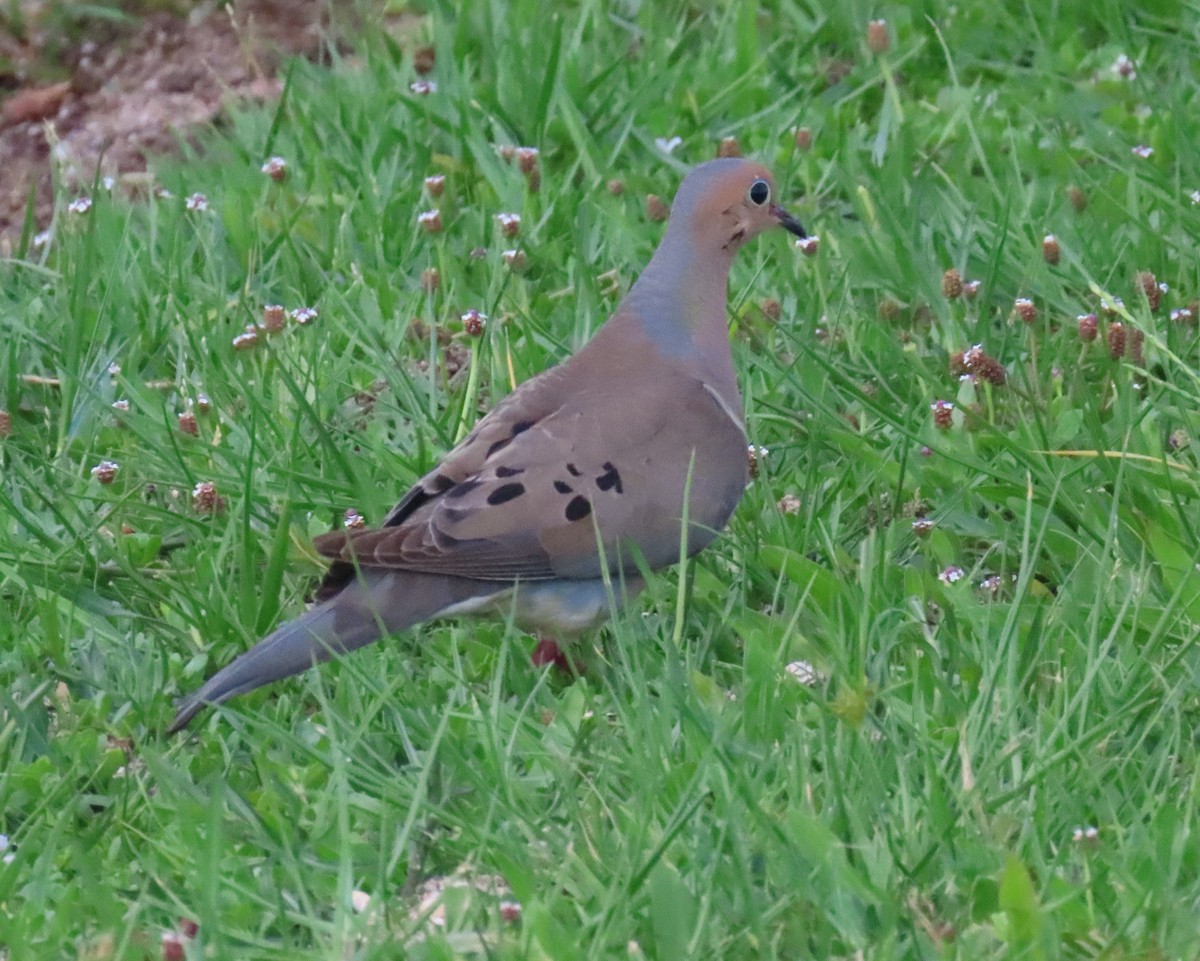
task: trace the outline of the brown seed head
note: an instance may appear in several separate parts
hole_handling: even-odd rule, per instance
[[[508,249],[501,252],[502,260],[505,266],[514,272],[519,273],[523,272],[526,268],[528,263],[528,259],[524,250],[518,249]]]
[[[424,178],[424,186],[429,195],[434,198],[439,198],[444,194],[446,183],[446,179],[445,175],[439,174],[433,174]]]
[[[91,469],[91,474],[101,484],[106,486],[113,483],[120,469],[119,464],[113,461],[107,460],[103,460]]]
[[[607,181],[606,187],[611,196],[621,196],[625,190],[625,186],[622,180],[613,178]]]
[[[1119,321],[1111,321],[1108,326],[1106,335],[1109,352],[1112,359],[1117,360],[1125,356],[1127,344],[1127,338],[1124,324]]]
[[[1093,311],[1089,313],[1078,315],[1077,320],[1077,326],[1079,338],[1085,342],[1089,342],[1095,341],[1098,335],[1098,320],[1097,316]]]
[[[287,178],[288,172],[287,162],[283,157],[273,156],[264,163],[261,168],[261,172],[265,174],[271,179],[276,182],[282,182]]]
[[[422,212],[418,214],[418,223],[427,233],[434,234],[441,232],[443,228],[443,224],[440,211],[436,209],[430,209]]]
[[[666,203],[656,194],[650,194],[646,196],[645,205],[645,215],[650,221],[657,222],[662,222],[667,220],[669,216],[669,209]]]
[[[1086,210],[1088,205],[1088,197],[1080,187],[1076,185],[1070,185],[1067,189],[1067,196],[1071,205],[1076,212],[1082,212]]]
[[[482,335],[487,322],[487,317],[476,309],[472,308],[462,314],[461,318],[464,328],[464,332],[470,336],[475,337]]]
[[[782,312],[782,306],[778,300],[772,298],[768,298],[763,300],[760,306],[760,310],[767,319],[776,322],[780,319]]]
[[[951,300],[959,298],[963,292],[963,281],[961,275],[957,269],[951,267],[944,272],[942,279],[942,290],[943,294],[946,298]]]
[[[214,483],[207,481],[203,481],[196,484],[192,492],[193,508],[196,513],[207,514],[219,513],[224,507],[224,499],[218,493]]]
[[[729,136],[722,139],[718,146],[717,157],[722,158],[734,158],[741,157],[742,153],[740,145],[738,141],[735,137]]]
[[[947,430],[951,428],[953,424],[953,418],[954,404],[944,399],[940,399],[931,404],[931,410],[935,426],[939,429],[943,430]]]
[[[1052,234],[1048,234],[1043,238],[1042,247],[1042,252],[1043,258],[1049,265],[1056,265],[1060,262],[1061,254],[1061,247],[1056,237]]]
[[[365,525],[365,520],[361,514],[354,508],[349,508],[344,512],[343,519],[343,524],[346,529],[362,529]]]
[[[812,131],[807,127],[796,127],[794,132],[795,146],[801,151],[807,151],[812,148],[813,138]]]
[[[526,175],[530,174],[538,168],[540,150],[535,147],[517,147],[514,152],[519,168]]]
[[[981,288],[981,280],[971,280],[964,283],[963,292],[966,299],[972,301],[976,299]]]
[[[519,235],[521,223],[521,218],[519,214],[510,212],[502,212],[496,215],[496,219],[505,238],[513,238]]]
[[[1026,324],[1032,324],[1037,318],[1037,311],[1036,307],[1031,299],[1022,297],[1015,300],[1014,305],[1014,310],[1018,317]]]
[[[1160,305],[1163,291],[1152,271],[1145,270],[1137,272],[1134,285],[1136,290],[1140,290],[1144,295],[1151,310],[1157,310]]]
[[[969,373],[970,369],[966,361],[964,351],[955,351],[950,355],[949,362],[949,371],[952,376],[956,377],[960,377],[965,374]]]
[[[979,344],[966,351],[965,360],[970,372],[980,379],[994,386],[1003,386],[1007,380],[1007,371],[1003,364],[986,353]]]
[[[421,276],[420,283],[422,290],[427,293],[431,293],[437,290],[440,285],[440,273],[438,269],[434,267],[430,267],[423,270]]]
[[[286,321],[286,312],[283,306],[276,304],[266,305],[262,308],[263,321],[262,326],[264,330],[271,334],[276,334],[280,332],[284,329]]]
[[[886,321],[895,321],[900,317],[902,309],[900,303],[892,297],[886,297],[879,301],[877,308],[877,312],[880,319]]]
[[[1144,349],[1144,341],[1145,337],[1144,332],[1140,329],[1135,327],[1130,329],[1128,338],[1130,363],[1141,368],[1145,366]]]
[[[178,414],[177,419],[178,428],[182,433],[193,436],[197,436],[199,432],[197,419],[195,414],[190,411],[183,411]]]
[[[820,247],[820,239],[818,235],[810,235],[806,237],[795,240],[796,246],[804,256],[811,257],[815,256],[818,252]]]
[[[185,961],[186,955],[184,944],[184,938],[176,931],[163,931],[160,940],[162,961]]]
[[[765,459],[768,453],[767,448],[757,446],[752,444],[747,447],[748,466],[749,478],[756,479],[759,475],[762,463]]]
[[[872,53],[877,55],[885,53],[891,48],[891,41],[885,20],[877,19],[869,22],[867,30],[867,46]]]
[[[931,533],[935,526],[935,522],[925,517],[920,517],[912,520],[912,530],[915,536],[922,538],[926,537]]]
[[[258,328],[253,325],[247,325],[244,332],[234,337],[232,341],[232,345],[235,350],[244,351],[250,350],[256,347],[259,341],[259,337]]]
[[[7,410],[0,410],[0,439],[9,437],[12,433],[12,429],[11,416]]]
[[[416,73],[423,76],[427,75],[432,72],[436,65],[436,49],[431,45],[417,47],[413,54],[413,66]]]

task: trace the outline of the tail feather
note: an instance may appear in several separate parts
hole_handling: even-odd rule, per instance
[[[199,711],[274,681],[303,671],[334,656],[344,654],[451,609],[483,600],[498,593],[496,584],[461,579],[397,572],[367,572],[331,599],[317,605],[302,616],[283,625],[219,671],[194,692],[181,699],[167,734],[173,734],[186,727]]]

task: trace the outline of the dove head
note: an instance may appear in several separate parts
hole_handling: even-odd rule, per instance
[[[727,288],[730,269],[737,250],[755,235],[778,226],[804,238],[804,227],[776,203],[773,177],[763,166],[740,158],[722,158],[698,166],[687,175],[675,196],[666,233],[653,257],[625,299],[606,335],[620,339],[620,331],[633,327],[645,332],[663,355],[695,365],[707,384],[720,384],[719,390],[733,405],[737,395],[726,323]]]
[[[698,251],[715,254],[721,252],[731,257],[744,243],[765,230],[780,226],[799,237],[806,236],[803,226],[777,203],[773,177],[765,167],[751,161],[735,158],[723,158],[706,163],[696,168],[685,178],[678,191],[672,208],[670,233],[678,232]]]

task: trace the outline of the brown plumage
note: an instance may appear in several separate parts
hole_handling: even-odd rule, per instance
[[[512,612],[520,624],[554,633],[574,634],[601,622],[642,587],[639,564],[655,569],[679,562],[685,516],[688,556],[710,543],[731,517],[747,481],[747,442],[726,327],[726,292],[729,269],[737,249],[763,230],[779,225],[803,237],[802,226],[773,202],[774,186],[765,168],[741,159],[722,159],[700,166],[685,179],[675,200],[667,232],[655,256],[614,315],[574,357],[524,383],[496,406],[438,466],[414,485],[377,529],[339,530],[316,539],[317,550],[333,562],[308,613],[285,624],[182,701],[170,731],[182,729],[200,709],[427,619],[464,613]]]

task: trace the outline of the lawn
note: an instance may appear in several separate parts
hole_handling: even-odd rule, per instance
[[[144,197],[61,191],[49,236],[29,230],[0,277],[0,834],[0,954],[7,958],[432,959],[1195,958],[1200,942],[1200,336],[1199,10],[1180,3],[955,4],[537,2],[432,4],[415,29],[381,18],[327,67],[295,63],[276,107],[238,111],[184,158],[161,162]],[[583,645],[587,675],[571,681],[530,663],[534,640],[503,620],[430,624],[202,715],[184,736],[164,738],[176,699],[302,606],[320,567],[310,541],[355,511],[372,523],[501,396],[582,344],[614,307],[662,236],[647,195],[669,200],[685,171],[734,148],[774,169],[783,199],[819,240],[803,250],[776,231],[742,252],[730,284],[730,330],[759,468],[725,536],[686,568],[656,576],[641,602]]]

